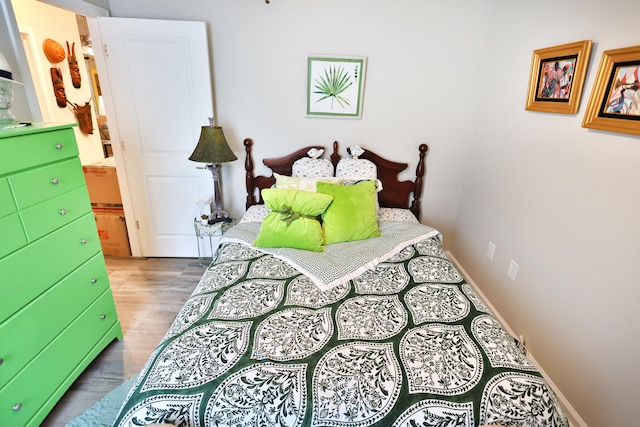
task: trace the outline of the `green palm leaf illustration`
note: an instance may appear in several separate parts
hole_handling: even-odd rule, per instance
[[[318,78],[316,78],[314,86],[317,90],[312,93],[324,95],[315,102],[317,103],[326,99],[330,98],[332,103],[332,111],[333,109],[333,100],[337,101],[341,107],[350,106],[349,100],[343,96],[340,95],[350,87],[353,83],[348,72],[346,72],[342,66],[334,67],[330,66],[324,70],[324,74]]]

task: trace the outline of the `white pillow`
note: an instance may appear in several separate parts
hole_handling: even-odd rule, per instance
[[[378,221],[405,221],[417,223],[419,222],[411,211],[407,209],[395,208],[379,208],[378,213]]]
[[[281,175],[274,172],[274,176],[276,179],[275,187],[294,190],[301,190],[305,191],[316,192],[316,183],[320,181],[341,185],[344,180],[342,177],[325,176],[312,178],[310,177],[302,177],[294,176],[290,177],[285,175]]]
[[[295,161],[292,166],[292,176],[297,177],[330,177],[334,176],[334,167],[330,160],[326,159],[316,159],[305,157]]]
[[[377,168],[375,164],[369,160],[365,159],[351,159],[341,159],[336,166],[336,172],[335,176],[350,177],[359,177],[362,179],[377,179]]]
[[[258,205],[253,205],[248,208],[245,214],[238,223],[255,222],[261,222],[271,210],[263,204],[256,204]]]

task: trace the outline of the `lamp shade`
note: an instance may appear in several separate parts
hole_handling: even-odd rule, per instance
[[[202,126],[200,137],[196,147],[188,160],[205,163],[211,163],[215,164],[237,160],[237,158],[230,148],[225,138],[222,128],[219,126]]]

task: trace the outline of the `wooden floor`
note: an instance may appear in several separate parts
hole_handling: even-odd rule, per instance
[[[108,393],[134,374],[140,371],[148,357],[165,334],[175,317],[194,289],[206,268],[197,259],[183,258],[137,258],[105,257],[113,294],[124,337],[122,341],[114,341],[100,354],[75,382],[40,426],[47,427],[63,427],[68,422],[85,411]]]

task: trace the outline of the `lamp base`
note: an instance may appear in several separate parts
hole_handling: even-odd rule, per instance
[[[211,203],[211,212],[208,223],[213,224],[219,222],[230,222],[231,220],[227,212],[223,209],[221,200],[219,183],[220,169],[220,164],[207,164],[205,167],[211,171],[213,180],[214,192],[214,198]]]
[[[227,216],[228,217],[211,218],[208,220],[208,224],[211,225],[220,222],[228,222],[226,223],[232,222],[232,218],[230,218]]]

